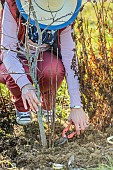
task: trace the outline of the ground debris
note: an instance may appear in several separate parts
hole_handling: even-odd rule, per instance
[[[88,168],[97,167],[99,162],[101,162],[107,164],[108,162],[107,157],[110,156],[113,160],[113,149],[111,144],[107,143],[107,137],[113,134],[113,128],[109,127],[109,130],[107,127],[107,132],[101,132],[94,128],[94,126],[89,126],[84,134],[79,138],[75,137],[72,141],[68,141],[68,142],[61,146],[57,146],[49,148],[42,148],[40,144],[39,135],[39,129],[38,124],[37,122],[33,122],[33,124],[25,128],[21,126],[18,126],[15,122],[13,125],[9,123],[10,130],[3,126],[0,127],[0,138],[1,136],[0,145],[0,170],[5,170],[9,168],[15,168],[15,170],[53,170],[53,164],[59,165],[63,165],[64,170],[83,170]],[[62,130],[62,126],[60,130],[60,124],[59,127],[59,134],[61,134]],[[60,135],[59,138],[60,140]]]

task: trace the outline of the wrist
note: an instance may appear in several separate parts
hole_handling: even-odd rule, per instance
[[[25,88],[27,85],[27,87],[32,85],[32,83],[28,83],[24,85],[21,89],[21,90]]]
[[[77,105],[70,107],[72,109],[79,109],[83,106]]]

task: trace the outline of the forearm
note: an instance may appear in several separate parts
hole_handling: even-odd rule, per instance
[[[64,30],[62,32],[60,36],[61,48],[62,59],[66,72],[66,76],[68,87],[68,89],[70,97],[70,106],[73,107],[75,105],[79,105],[79,106],[81,105],[80,90],[80,86],[79,81],[77,76],[74,76],[74,71],[71,69],[72,59],[74,55],[74,51],[73,50],[75,47],[75,43],[74,43],[72,38],[71,35],[71,26],[68,27]]]
[[[16,54],[15,53],[10,51],[11,52],[5,51],[4,52],[3,62],[8,72],[14,80],[16,84],[20,87],[20,89],[27,84],[31,83],[30,82],[27,77],[24,69],[22,65],[16,56],[18,55]]]
[[[27,84],[30,83],[26,75],[23,67],[21,62],[19,61],[17,57],[17,53],[15,52],[13,52],[13,50],[16,51],[17,43],[17,32],[16,34],[17,29],[17,25],[15,20],[11,14],[8,6],[7,3],[5,3],[3,16],[2,23],[2,34],[1,45],[10,50],[2,50],[2,60],[5,66],[9,73],[14,73],[10,75],[13,78],[20,88],[21,88]]]

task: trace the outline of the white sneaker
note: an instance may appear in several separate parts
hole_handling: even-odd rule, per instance
[[[42,109],[42,114],[44,117],[43,121],[46,122],[52,122],[53,117],[53,113],[52,110],[49,111]],[[56,114],[54,114],[55,122],[57,117]]]
[[[32,117],[30,111],[26,112],[19,112],[17,109],[16,111],[16,120],[18,124],[22,125],[26,125],[31,123],[32,121]]]

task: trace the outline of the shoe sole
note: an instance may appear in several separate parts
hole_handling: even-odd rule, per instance
[[[27,125],[32,123],[32,120],[31,119],[25,120],[20,120],[16,119],[16,122],[20,125]]]

